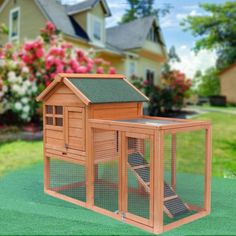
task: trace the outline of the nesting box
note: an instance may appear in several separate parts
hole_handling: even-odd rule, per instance
[[[63,200],[71,202],[141,228],[154,233],[161,233],[202,217],[210,213],[211,165],[211,127],[210,122],[143,116],[143,102],[147,102],[148,98],[127,81],[123,75],[64,74],[59,74],[49,86],[38,96],[37,101],[43,101],[44,112],[43,116],[44,122],[44,189],[46,193]]]

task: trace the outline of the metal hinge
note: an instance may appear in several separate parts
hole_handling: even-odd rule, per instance
[[[68,147],[68,144],[65,144],[65,148],[68,149],[69,145]]]

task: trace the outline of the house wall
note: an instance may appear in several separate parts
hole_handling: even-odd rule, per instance
[[[44,27],[46,20],[42,13],[41,12],[38,8],[33,0],[19,0],[15,1],[13,0],[9,0],[7,4],[4,8],[2,12],[0,14],[0,22],[6,24],[7,27],[9,27],[9,16],[10,10],[16,8],[16,7],[20,7],[20,37],[19,41],[22,42],[26,39],[33,39],[39,35],[40,29]],[[1,35],[0,42],[0,44],[4,44],[4,43],[8,42],[8,35]]]
[[[227,102],[231,103],[235,103],[236,105],[236,66],[234,66],[234,67],[226,71],[225,73],[221,74],[220,78],[221,86],[221,95],[223,95],[227,97]]]
[[[161,81],[160,82],[161,73],[161,69],[162,63],[156,60],[151,59],[140,55],[136,58],[126,58],[125,65],[125,74],[129,77],[133,75],[130,73],[130,63],[133,62],[135,63],[135,75],[139,77],[143,78],[143,80],[146,80],[146,74],[147,70],[150,70],[154,72],[154,83],[155,85],[159,85]]]

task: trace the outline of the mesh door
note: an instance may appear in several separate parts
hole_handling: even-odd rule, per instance
[[[118,173],[119,155],[120,151],[119,142],[119,135],[117,131],[104,130],[100,129],[94,129],[93,135],[94,159],[94,204],[97,206],[113,212],[118,211],[118,186],[119,178]]]
[[[86,201],[86,194],[85,173],[85,167],[81,165],[72,163],[66,161],[54,159],[50,158],[50,182],[49,189],[57,192],[64,195],[84,202]]]
[[[205,134],[204,130],[199,130],[197,131],[182,132],[174,134],[166,134],[164,141],[164,177],[165,181],[164,186],[165,186],[164,193],[164,210],[165,208],[164,217],[164,224],[167,224],[190,215],[194,214],[199,211],[204,207],[204,181],[205,159]]]
[[[127,180],[128,186],[128,207],[127,211],[130,213],[144,218],[149,219],[150,211],[149,207],[150,203],[150,139],[142,139],[132,138],[128,137],[128,148],[127,146],[128,154],[128,163],[127,168],[128,176],[127,174],[128,182]]]

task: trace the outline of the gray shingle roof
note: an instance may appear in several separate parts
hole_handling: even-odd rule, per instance
[[[150,29],[156,17],[152,16],[148,16],[150,17],[141,18],[128,23],[123,24],[108,28],[106,30],[107,35],[106,36],[107,43],[122,50],[124,50],[142,47],[146,39]]]
[[[96,104],[103,103],[108,103],[131,102],[146,102],[148,101],[146,97],[138,92],[131,86],[128,83],[122,79],[110,79],[104,78],[106,79],[94,78],[96,79],[90,78],[71,78],[73,79],[68,78],[70,82],[82,92],[91,102],[92,103]]]
[[[87,10],[92,8],[96,5],[99,0],[86,0],[82,1],[76,4],[70,5],[66,5],[66,10],[68,15],[70,15]],[[106,2],[107,1],[103,1],[104,7],[105,5],[105,10],[107,11],[107,15],[110,16],[111,14],[110,10]]]
[[[36,0],[37,4],[50,21],[54,23],[57,29],[70,36],[79,38],[78,37],[88,40],[88,37],[83,36],[88,34],[85,33],[87,32],[82,32],[83,30],[79,25],[75,26],[72,22],[66,11],[65,6],[61,5],[62,4],[58,1],[54,0],[47,1],[49,0]]]

